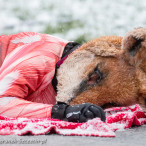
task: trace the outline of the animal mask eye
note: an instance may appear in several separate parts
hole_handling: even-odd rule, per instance
[[[102,73],[97,69],[99,68],[95,68],[94,72],[93,73],[89,75],[89,77],[88,82],[87,80],[88,85],[94,85],[100,83],[100,80],[101,82],[103,75],[102,77]]]

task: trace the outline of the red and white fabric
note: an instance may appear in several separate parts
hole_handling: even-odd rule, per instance
[[[52,119],[48,118],[10,118],[2,116],[0,116],[0,135],[22,135],[26,134],[39,135],[48,134],[53,132],[54,133],[55,132],[61,135],[69,135],[86,136],[90,136],[111,137],[115,137],[115,132],[113,131],[119,130],[123,130],[132,126],[138,126],[143,125],[146,121],[146,116],[139,105],[132,105],[134,106],[126,107],[122,107],[112,108],[105,110],[107,119],[106,122],[102,122],[99,118],[96,118],[85,123],[75,123],[57,120]]]
[[[4,35],[0,36],[0,115],[4,116],[13,117],[24,117],[49,118],[51,113],[52,105],[56,103],[56,98],[55,100],[56,93],[53,88],[51,83],[55,72],[55,68],[56,64],[61,58],[65,47],[68,42],[59,38],[46,34],[42,34],[31,32],[25,32],[12,35]],[[9,101],[5,105],[5,100]],[[9,99],[12,97],[13,100]]]
[[[105,110],[107,119],[105,123],[98,118],[89,121],[85,123],[75,123],[69,122],[50,119],[51,115],[52,106],[56,102],[55,98],[56,94],[52,86],[51,82],[54,76],[56,63],[59,61],[62,55],[64,48],[68,42],[52,36],[51,35],[29,32],[12,35],[5,36],[7,35],[0,36],[0,135],[8,135],[12,134],[21,135],[29,133],[36,135],[43,134],[51,133],[53,129],[57,133],[63,135],[76,135],[97,136],[114,137],[115,135],[114,131],[122,129],[129,128],[133,125],[139,126],[146,123],[146,117],[144,113],[141,109],[139,105],[128,107],[123,107],[113,108]]]

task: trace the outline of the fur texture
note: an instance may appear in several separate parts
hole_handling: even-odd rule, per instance
[[[126,106],[138,103],[142,104],[144,107],[146,104],[146,28],[140,28],[128,33],[124,38],[116,36],[102,37],[98,38],[87,43],[83,45],[77,50],[70,55],[61,66],[58,72],[58,91],[57,100],[65,102],[72,104],[79,104],[87,102],[100,105],[105,108],[111,106]],[[97,68],[98,72],[94,70]],[[99,78],[100,74],[103,76]],[[94,84],[88,84],[92,82]]]

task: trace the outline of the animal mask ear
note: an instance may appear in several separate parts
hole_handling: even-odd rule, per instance
[[[123,39],[122,42],[122,49],[123,49],[128,53],[130,54],[128,55],[135,56],[137,52],[139,52],[140,47],[141,49],[141,44],[145,39],[146,41],[146,28],[139,28],[135,29],[132,31],[128,33],[127,34]]]
[[[141,47],[141,43],[143,40],[142,39],[138,39],[131,35],[128,37],[127,38],[123,45],[124,45],[124,47],[127,51],[127,52],[130,54],[128,55],[135,56],[137,52],[138,52]]]
[[[146,28],[138,28],[128,33],[127,34],[123,39],[122,42],[122,48],[124,51],[122,55],[126,62],[133,66],[136,70],[137,80],[138,78],[139,84],[139,92],[144,98],[144,103],[146,100]]]
[[[146,57],[145,53],[146,55],[146,28],[138,28],[128,33],[127,34],[123,39],[122,42],[122,47],[121,47],[124,51],[124,56],[125,54],[124,58],[129,61],[130,64],[133,65],[144,59]]]

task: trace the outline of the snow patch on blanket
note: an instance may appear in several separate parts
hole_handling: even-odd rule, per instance
[[[42,38],[38,35],[31,35],[33,36],[28,36],[21,38],[16,38],[13,40],[11,40],[11,42],[16,44],[19,43],[30,43],[38,41],[42,40],[40,39]]]
[[[79,126],[75,129],[70,130],[68,129],[57,129],[58,133],[64,135],[71,135],[86,136],[99,136],[104,137],[102,136],[107,137],[114,137],[115,135],[115,133],[110,129],[108,125],[102,122],[99,118],[94,118],[96,119],[90,120],[86,123],[82,124],[83,125]]]

